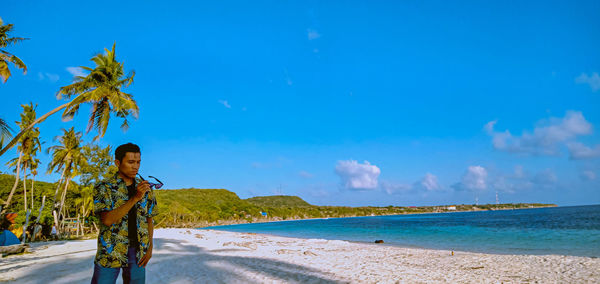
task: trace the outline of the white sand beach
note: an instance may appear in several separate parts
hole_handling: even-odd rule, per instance
[[[553,255],[536,256],[530,255],[501,255],[461,252],[455,252],[452,256],[450,251],[393,247],[383,244],[364,244],[333,240],[289,238],[255,234],[189,229],[156,229],[155,234],[155,245],[153,257],[147,268],[147,283],[430,283],[434,282],[471,283],[536,283],[600,283],[600,259],[596,258]],[[20,283],[90,283],[96,246],[96,240],[61,241],[32,244],[30,253],[5,257],[0,260],[0,281]]]

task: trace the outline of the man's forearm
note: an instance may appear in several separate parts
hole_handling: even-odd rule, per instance
[[[104,225],[109,226],[118,222],[124,217],[135,204],[137,202],[133,199],[129,199],[126,203],[117,208],[110,211],[102,212],[100,213],[101,221]]]

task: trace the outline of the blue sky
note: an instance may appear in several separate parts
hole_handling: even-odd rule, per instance
[[[70,83],[79,66],[93,66],[89,58],[116,42],[118,60],[136,72],[135,83],[125,91],[133,94],[140,108],[140,116],[124,134],[119,128],[121,121],[115,117],[100,144],[114,146],[131,141],[142,146],[142,174],[160,177],[168,188],[227,188],[243,198],[276,194],[298,195],[314,205],[427,205],[463,203],[494,203],[497,191],[501,202],[549,202],[561,205],[600,204],[600,35],[600,1],[376,1],[225,1],[209,2],[105,1],[100,5],[83,1],[8,1],[3,4],[2,20],[15,25],[13,35],[31,39],[8,49],[28,64],[29,72],[25,75],[16,69],[7,83],[0,86],[0,116],[10,122],[19,120],[20,105],[34,101],[40,115],[63,103],[54,97],[59,88]],[[54,144],[52,138],[71,125],[84,132],[90,110],[86,106],[73,121],[64,122],[55,114],[40,126],[45,148]],[[17,155],[14,149],[0,158],[0,171],[7,172],[6,161]],[[37,177],[48,182],[58,180],[56,173]],[[41,156],[43,169],[47,166],[47,154]],[[97,133],[84,135],[89,142]]]

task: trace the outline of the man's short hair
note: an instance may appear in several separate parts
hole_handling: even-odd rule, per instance
[[[137,153],[141,153],[139,146],[135,144],[131,143],[129,143],[118,146],[115,151],[115,159],[120,161],[121,163],[122,161],[122,160],[125,156],[127,152]]]

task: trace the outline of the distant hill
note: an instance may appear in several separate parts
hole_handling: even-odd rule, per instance
[[[257,206],[278,207],[307,207],[311,206],[311,205],[299,197],[295,196],[276,195],[274,196],[265,196],[253,197],[245,200]]]
[[[247,201],[241,199],[233,192],[223,189],[193,189],[163,190],[154,190],[158,204],[157,209],[160,215],[155,218],[166,226],[174,226],[178,225],[193,226],[212,224],[222,220],[237,220],[250,219],[260,215],[260,209]]]

